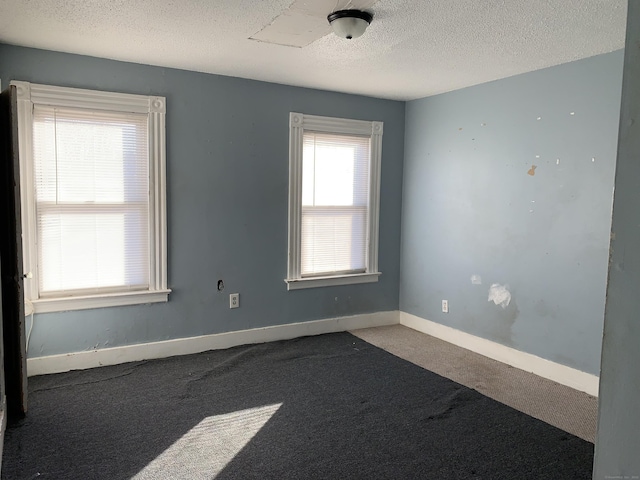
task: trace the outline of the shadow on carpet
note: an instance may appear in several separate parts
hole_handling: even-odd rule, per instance
[[[30,401],[28,418],[7,428],[2,466],[2,479],[132,479],[136,480],[217,479],[487,479],[591,479],[593,445],[458,384],[394,356],[345,332],[184,356],[31,378],[29,387]]]

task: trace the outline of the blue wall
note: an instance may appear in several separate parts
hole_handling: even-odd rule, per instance
[[[405,103],[204,74],[17,47],[0,45],[0,77],[5,88],[10,80],[131,93],[167,96],[167,137],[169,284],[173,290],[168,303],[37,315],[29,349],[30,357],[194,336],[361,313],[399,309],[400,229]],[[289,111],[384,122],[382,165],[379,266],[382,273],[379,283],[288,291],[284,282],[287,266],[288,150],[288,117]],[[228,293],[240,292],[241,308],[229,310]],[[223,279],[226,287],[222,294],[216,290],[217,279]]]
[[[640,22],[640,2],[630,0],[628,8],[626,42],[619,140],[612,228],[611,256],[605,315],[603,348],[600,384],[598,430],[595,449],[594,480],[640,477],[640,412],[638,408],[640,393],[640,234],[638,215],[640,208],[640,90]]]
[[[31,340],[30,357],[232,331],[345,315],[399,309],[597,375],[599,370],[623,54],[616,52],[412,102],[403,103],[18,47],[0,45],[0,77],[5,88],[11,79],[57,85],[167,96],[169,284],[173,290],[170,303],[37,315]],[[379,283],[287,292],[285,283],[287,244],[288,119],[290,111],[385,122],[382,167]],[[493,284],[507,285],[512,297],[506,309],[487,300],[489,287]],[[228,309],[228,293],[241,292],[241,309]],[[441,299],[450,300],[450,314],[441,313]],[[225,280],[224,293],[216,291],[217,279]],[[481,285],[471,283],[472,274],[482,277]]]
[[[400,299],[400,310],[594,374],[599,374],[612,200],[622,76],[623,52],[620,51],[407,103],[403,199]],[[487,300],[491,284],[508,285],[512,302],[505,308]],[[450,314],[441,313],[441,299],[449,300]],[[481,276],[482,284],[472,284],[471,275]]]

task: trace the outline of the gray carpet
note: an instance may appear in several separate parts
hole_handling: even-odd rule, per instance
[[[596,397],[486,357],[431,336],[401,325],[388,326],[355,330],[353,334],[366,341],[413,363],[475,390],[498,401],[593,443],[596,437],[598,401]]]
[[[390,354],[348,333],[342,333],[208,352],[202,354],[30,378],[30,410],[27,419],[7,429],[2,468],[2,479],[255,479],[412,478],[439,479],[590,479],[594,445]]]

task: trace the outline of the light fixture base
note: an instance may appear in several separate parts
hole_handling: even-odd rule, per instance
[[[362,35],[373,19],[373,15],[367,12],[359,10],[339,10],[328,15],[327,19],[334,30],[335,34],[343,38],[350,39],[356,38]]]

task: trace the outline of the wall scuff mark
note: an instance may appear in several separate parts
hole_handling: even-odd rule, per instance
[[[500,305],[504,309],[510,304],[511,300],[511,294],[508,289],[508,285],[502,285],[495,283],[497,284],[492,284],[489,290],[488,301],[493,301],[496,305]]]
[[[471,278],[471,283],[475,285],[481,285],[482,283],[482,279],[480,275],[472,275]]]

